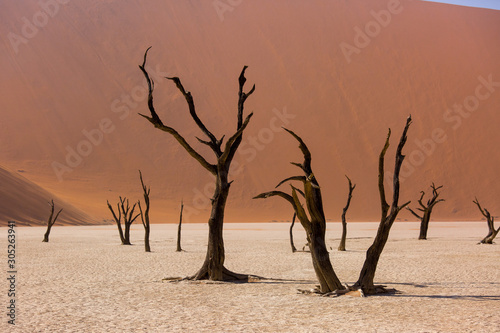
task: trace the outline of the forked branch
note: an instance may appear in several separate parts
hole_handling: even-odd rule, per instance
[[[246,100],[250,95],[254,93],[255,89],[255,83],[252,87],[251,90],[247,93],[244,92],[244,86],[246,82],[245,72],[248,66],[244,66],[242,70],[238,79],[239,86],[238,99],[237,126],[237,130],[234,135],[230,138],[231,144],[226,143],[223,162],[227,164],[231,162],[242,140],[242,134],[248,123],[253,114],[254,113],[250,113],[243,121],[244,109],[244,105]]]
[[[53,199],[49,203],[49,204],[51,207],[51,212],[49,218],[47,222],[47,229],[42,242],[49,242],[49,240],[50,232],[52,227],[55,223],[59,215],[62,211],[63,209],[61,208],[56,214],[54,218],[55,205]]]
[[[385,159],[385,155],[389,147],[390,143],[389,144],[391,133],[391,129],[389,128],[385,144],[379,156],[379,169],[378,184],[381,206],[382,220],[386,219],[390,207],[386,200],[384,182],[385,168],[384,170]]]
[[[374,286],[374,279],[376,270],[380,256],[387,242],[391,228],[400,210],[408,205],[410,201],[400,206],[398,205],[400,188],[399,177],[401,166],[404,160],[404,155],[402,155],[402,150],[407,140],[407,133],[412,120],[410,115],[407,119],[406,124],[399,142],[396,152],[393,185],[393,197],[390,214],[388,204],[385,197],[384,180],[384,161],[385,155],[389,146],[389,141],[391,133],[390,128],[384,146],[380,154],[379,161],[379,174],[378,183],[381,205],[382,214],[380,223],[373,243],[367,251],[366,258],[357,281],[354,286],[363,290],[365,294],[373,294],[386,289]]]
[[[148,105],[150,116],[140,115],[147,119],[157,128],[172,135],[187,152],[215,177],[215,187],[211,202],[212,206],[210,217],[208,222],[209,232],[207,251],[204,263],[197,273],[189,278],[197,280],[208,279],[216,281],[239,280],[248,280],[249,275],[233,273],[224,267],[225,253],[223,239],[224,212],[232,181],[227,178],[230,173],[230,166],[236,151],[242,141],[243,132],[247,127],[252,116],[251,112],[244,120],[244,104],[247,99],[255,90],[255,84],[247,94],[243,90],[246,79],[244,73],[248,66],[244,66],[238,80],[239,88],[237,118],[237,127],[235,131],[226,142],[224,151],[221,151],[224,135],[219,141],[199,118],[196,111],[193,97],[190,92],[186,90],[178,77],[168,77],[174,83],[187,102],[191,118],[208,139],[197,138],[199,142],[210,147],[216,156],[216,163],[211,163],[191,146],[174,128],[164,125],[154,109],[153,96],[154,85],[145,67],[149,49],[145,51],[143,64],[139,66],[147,81],[149,90]]]
[[[434,206],[438,203],[444,201],[444,199],[438,199],[440,193],[439,191],[443,186],[436,187],[434,183],[431,184],[432,193],[432,197],[428,199],[426,204],[424,204],[423,199],[425,195],[425,191],[420,191],[421,195],[418,201],[420,207],[416,209],[424,214],[421,216],[409,207],[405,208],[412,213],[416,217],[421,221],[420,228],[420,232],[419,239],[423,240],[427,239],[427,233],[430,219]]]
[[[311,251],[312,260],[316,275],[320,284],[318,292],[325,294],[337,290],[344,289],[335,273],[331,264],[325,242],[326,222],[323,207],[320,187],[311,169],[311,154],[309,150],[302,139],[292,131],[284,129],[290,134],[299,142],[299,146],[304,156],[303,164],[293,163],[301,168],[305,174],[304,176],[296,176],[287,178],[279,183],[277,187],[288,181],[299,181],[303,182],[304,192],[291,185],[292,195],[279,191],[272,191],[263,193],[255,197],[255,199],[276,196],[282,197],[290,203],[294,209],[295,213],[306,232],[307,236],[308,245]],[[308,216],[299,198],[297,193],[301,193],[305,198],[307,209],[310,215]]]
[[[488,228],[488,232],[487,236],[483,238],[479,244],[493,244],[493,240],[495,239],[497,235],[500,231],[500,227],[497,229],[495,229],[494,224],[494,218],[486,208],[482,208],[477,198],[477,196],[473,202],[474,203],[475,203],[482,214],[486,219],[487,221]]]
[[[355,189],[356,185],[355,183],[353,186],[351,179],[346,175],[345,177],[347,178],[349,187],[348,197],[346,205],[343,209],[342,216],[341,215],[342,223],[342,234],[340,243],[338,249],[340,251],[346,251],[347,223],[346,218],[346,214],[351,202],[353,190]]]
[[[136,202],[132,207],[130,207],[128,198],[122,198],[120,195],[119,199],[119,203],[117,203],[118,213],[118,217],[108,200],[107,205],[113,216],[117,225],[122,245],[131,245],[130,240],[130,228],[132,223],[139,217],[140,213],[134,216],[134,211],[137,204]],[[124,220],[125,231],[123,231],[121,224],[122,215]]]
[[[220,148],[220,144],[213,134],[207,128],[200,119],[197,114],[196,111],[193,98],[190,92],[185,90],[183,86],[179,77],[167,77],[167,79],[172,80],[175,84],[178,89],[182,94],[185,98],[188,105],[189,111],[191,116],[196,124],[200,129],[209,139],[209,141],[204,141],[199,139],[199,141],[207,145],[213,150],[218,158],[222,153]]]
[[[174,128],[164,125],[154,108],[153,99],[154,83],[150,77],[145,67],[146,65],[148,51],[152,48],[150,47],[145,51],[143,64],[139,66],[146,79],[148,86],[148,106],[151,116],[151,117],[141,114],[140,115],[148,120],[157,128],[172,135],[186,151],[206,169],[211,173],[215,175],[217,171],[216,165],[211,164],[188,143]],[[201,123],[194,110],[192,111],[190,105],[190,113],[196,123]],[[217,156],[219,156],[220,148],[217,150],[215,146],[211,147]],[[178,82],[182,88],[181,92],[186,92],[178,80]],[[177,85],[175,78],[171,78]]]
[[[407,119],[406,124],[399,142],[396,152],[396,157],[394,173],[393,182],[393,201],[391,207],[391,215],[399,213],[399,211],[411,203],[409,201],[400,206],[398,206],[400,187],[399,175],[400,173],[401,167],[405,157],[402,153],[403,148],[407,141],[407,133],[412,121],[411,114]]]

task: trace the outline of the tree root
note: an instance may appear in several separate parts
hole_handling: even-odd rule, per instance
[[[193,281],[205,281],[208,283],[222,283],[226,282],[239,283],[248,283],[257,282],[262,280],[266,280],[266,278],[254,275],[236,273],[229,270],[224,267],[223,270],[222,279],[218,280],[214,280],[209,278],[208,270],[203,268],[198,272],[191,276],[183,277],[167,277],[162,279],[162,281],[170,282]]]
[[[361,297],[365,297],[369,295],[384,294],[395,294],[399,293],[396,289],[388,288],[382,285],[375,285],[374,288],[367,291],[364,291],[361,287],[353,286],[349,287],[346,283],[345,289],[340,289],[325,293],[321,292],[318,285],[316,288],[307,290],[301,289],[297,289],[299,294],[312,295],[316,295],[322,297],[330,297],[332,298],[342,296]]]
[[[339,289],[331,292],[323,293],[317,288],[312,288],[314,289],[307,290],[301,289],[297,289],[297,290],[299,294],[312,295],[316,295],[322,297],[328,297],[332,298],[341,296],[346,295],[344,296],[359,297],[365,297],[365,295],[361,289],[352,290],[348,289]]]
[[[364,287],[364,291],[365,295],[369,295],[386,294],[396,294],[400,293],[399,291],[393,288],[387,288],[387,286],[383,285],[375,285],[369,289],[365,288]],[[354,288],[360,288],[355,286],[354,286]]]

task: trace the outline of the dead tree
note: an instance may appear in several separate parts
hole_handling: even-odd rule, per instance
[[[366,258],[358,280],[352,288],[360,288],[366,294],[373,294],[386,291],[383,287],[374,285],[374,279],[375,273],[380,256],[388,239],[390,230],[399,212],[411,202],[407,202],[400,206],[398,205],[400,188],[399,177],[401,166],[405,157],[401,152],[407,140],[407,132],[411,123],[411,116],[408,118],[397,148],[393,180],[393,198],[391,207],[387,204],[384,186],[384,158],[389,145],[391,130],[389,130],[385,144],[379,156],[379,167],[378,184],[381,203],[382,216],[377,233],[373,243],[366,253]]]
[[[54,217],[55,206],[53,201],[52,199],[50,203],[49,201],[49,205],[51,206],[51,211],[47,224],[47,229],[44,235],[43,241],[41,242],[49,242],[49,237],[51,230],[52,227],[55,223],[59,215],[62,211],[64,209],[60,209]]]
[[[353,190],[355,189],[356,185],[356,184],[353,185],[349,177],[347,175],[346,177],[348,181],[349,189],[349,191],[347,203],[343,210],[342,215],[342,235],[340,243],[338,249],[338,251],[346,251],[345,245],[346,243],[347,228],[346,215],[348,208],[349,208],[352,197]]]
[[[292,131],[284,129],[289,133],[300,143],[299,147],[303,153],[304,159],[304,163],[291,163],[302,169],[305,175],[290,177],[279,183],[276,188],[288,181],[299,181],[303,183],[304,191],[301,190],[291,185],[292,191],[292,196],[282,191],[274,191],[263,193],[254,198],[267,198],[273,196],[278,196],[283,198],[289,202],[293,207],[296,214],[307,235],[307,239],[311,253],[313,265],[315,272],[320,284],[319,293],[327,293],[344,289],[333,269],[325,242],[326,224],[320,187],[311,167],[311,153],[301,138]],[[305,197],[306,205],[310,216],[308,216],[298,197],[298,193]]]
[[[297,250],[295,246],[294,247],[293,234],[293,227],[295,223],[296,217],[296,213],[294,213],[292,220],[292,222],[289,230],[290,242],[292,251],[294,254]]]
[[[428,200],[426,205],[422,202],[425,192],[421,190],[421,195],[418,201],[420,207],[416,209],[423,213],[422,217],[419,215],[409,207],[406,207],[414,216],[421,220],[419,240],[427,240],[427,233],[430,219],[432,211],[435,205],[440,202],[445,201],[444,199],[438,199],[440,193],[437,191],[443,187],[443,186],[436,187],[433,182],[431,186],[433,195],[432,198]]]
[[[136,202],[130,209],[129,200],[126,198],[122,198],[120,195],[119,199],[120,201],[117,205],[118,213],[118,217],[114,211],[108,200],[107,203],[108,207],[112,214],[117,224],[122,245],[131,245],[130,238],[130,228],[132,224],[135,220],[140,214],[140,213],[134,216],[134,211],[137,204]],[[121,219],[123,216],[125,230],[123,231],[121,224]]]
[[[493,244],[494,239],[500,231],[500,226],[499,228],[495,230],[494,225],[494,217],[492,217],[489,211],[485,208],[483,209],[480,204],[477,198],[472,202],[477,205],[483,216],[486,218],[489,231],[488,232],[487,236],[482,239],[479,244]]]
[[[171,127],[164,124],[156,112],[153,103],[153,97],[154,83],[145,68],[149,48],[145,51],[143,64],[139,66],[146,79],[148,86],[148,106],[151,116],[141,115],[154,125],[154,127],[173,136],[184,149],[209,172],[215,177],[215,191],[211,200],[212,204],[211,214],[208,223],[209,229],[207,253],[204,262],[198,272],[189,278],[196,280],[207,279],[219,281],[224,280],[243,280],[248,279],[248,275],[237,274],[228,270],[224,266],[225,255],[223,237],[223,227],[225,207],[231,183],[228,178],[231,163],[236,152],[242,141],[242,135],[254,113],[250,113],[244,120],[243,116],[245,100],[255,91],[255,84],[247,94],[243,90],[246,79],[244,74],[248,66],[244,66],[239,77],[239,89],[237,111],[237,127],[235,132],[226,142],[222,150],[224,136],[219,139],[209,130],[197,115],[193,98],[190,92],[186,91],[178,77],[166,78],[173,81],[186,100],[191,117],[207,139],[197,138],[199,142],[209,147],[213,152],[216,158],[216,163],[211,163],[190,145],[178,131]]]
[[[177,245],[176,252],[180,252],[182,251],[181,244],[181,231],[182,221],[183,205],[183,201],[181,200],[180,216],[177,233]]]
[[[146,187],[144,184],[141,171],[139,170],[141,185],[143,190],[143,194],[145,203],[145,211],[143,212],[140,201],[138,201],[138,205],[140,212],[141,220],[145,230],[145,235],[144,239],[145,247],[145,252],[151,252],[150,245],[149,236],[150,238],[150,221],[149,217],[150,205],[150,197],[149,199],[150,192],[150,188]]]

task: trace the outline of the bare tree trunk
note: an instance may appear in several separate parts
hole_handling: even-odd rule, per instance
[[[488,227],[488,232],[487,236],[482,239],[479,244],[493,244],[493,240],[495,239],[497,235],[500,231],[500,227],[497,229],[495,229],[494,224],[494,217],[492,217],[490,213],[487,209],[483,209],[480,204],[477,198],[473,201],[476,205],[477,205],[483,216],[486,218]]]
[[[298,218],[306,232],[308,244],[311,252],[313,266],[320,285],[319,292],[326,293],[344,289],[332,266],[325,241],[326,227],[326,221],[324,213],[321,192],[319,184],[312,171],[311,164],[311,154],[307,147],[301,138],[292,131],[285,129],[288,132],[300,143],[300,148],[304,156],[304,161],[302,164],[298,163],[292,163],[303,170],[305,176],[300,176],[290,177],[279,183],[277,187],[288,181],[301,181],[304,186],[304,192],[292,186],[292,196],[282,191],[273,191],[260,194],[253,198],[267,198],[273,196],[279,196],[291,203]],[[306,204],[310,217],[306,213],[297,195],[298,191],[306,200]]]
[[[497,230],[493,230],[489,232],[487,236],[482,240],[481,241],[480,243],[485,244],[493,244],[493,241],[496,237],[500,230],[500,226]]]
[[[290,240],[291,247],[292,251],[292,253],[295,253],[297,250],[295,246],[294,247],[293,234],[293,227],[295,223],[296,215],[296,213],[294,213],[292,220],[292,222],[289,230]]]
[[[153,100],[154,83],[151,79],[145,68],[149,48],[145,51],[143,64],[139,66],[145,77],[148,85],[148,107],[151,116],[141,115],[153,124],[157,128],[172,135],[184,149],[208,171],[216,177],[216,187],[212,202],[212,211],[208,222],[209,232],[207,252],[205,260],[199,271],[189,279],[232,280],[241,280],[248,279],[249,275],[236,274],[224,268],[224,251],[223,232],[224,212],[230,185],[228,178],[231,163],[238,148],[241,143],[243,132],[246,128],[253,114],[251,113],[243,120],[244,102],[255,90],[255,84],[247,94],[243,90],[246,81],[245,72],[248,66],[244,66],[238,79],[239,85],[237,115],[237,130],[226,142],[224,151],[222,147],[224,137],[217,139],[214,135],[205,125],[197,115],[193,98],[190,92],[186,91],[178,77],[167,78],[173,81],[186,100],[191,117],[208,140],[197,138],[199,142],[208,146],[213,152],[217,160],[216,164],[210,163],[187,142],[175,129],[164,124],[154,109]]]
[[[53,200],[50,200],[52,201],[48,204],[51,205],[51,213],[48,220],[47,225],[47,229],[44,235],[42,242],[49,242],[49,237],[51,230],[52,227],[55,223],[59,215],[62,211],[64,209],[60,209],[54,218],[54,214],[55,206]]]
[[[426,240],[427,238],[428,229],[429,225],[431,209],[430,211],[426,212],[423,214],[420,226],[419,240]]]
[[[176,252],[180,252],[182,251],[181,244],[181,231],[182,221],[183,205],[183,201],[181,201],[180,216],[177,233],[177,245]]]
[[[402,155],[402,150],[407,140],[407,132],[411,122],[411,116],[408,118],[396,152],[396,159],[393,182],[393,199],[391,207],[388,204],[385,197],[384,180],[384,162],[385,154],[389,146],[389,142],[391,131],[389,130],[385,145],[381,152],[379,159],[379,176],[378,180],[382,214],[381,221],[375,238],[373,243],[367,251],[366,258],[358,279],[353,288],[361,288],[365,294],[372,294],[386,291],[381,287],[374,286],[374,279],[377,266],[382,252],[388,239],[390,230],[400,210],[408,205],[410,201],[398,207],[400,185],[399,180],[400,169],[404,159],[404,155]],[[389,214],[389,208],[391,209]]]
[[[149,226],[146,230],[145,228],[145,239],[144,237],[145,245],[145,252],[151,252],[149,237],[150,237],[150,229]]]
[[[211,214],[208,224],[209,228],[208,246],[205,260],[201,268],[191,279],[199,280],[204,279],[208,279],[216,281],[231,280],[244,280],[248,279],[248,275],[235,273],[230,271],[224,267],[225,254],[223,236],[223,230],[224,212],[227,199],[229,192],[230,185],[227,179],[227,173],[221,170],[217,175],[216,189],[214,194]]]
[[[145,230],[145,235],[144,239],[145,247],[145,252],[151,252],[149,239],[150,237],[150,221],[149,217],[150,205],[150,197],[149,199],[150,192],[150,188],[147,188],[144,184],[141,171],[139,170],[141,185],[146,206],[145,212],[143,213],[140,200],[139,200],[138,204],[140,212],[141,220]]]
[[[331,263],[329,253],[326,246],[325,239],[325,233],[326,229],[317,225],[313,225],[308,237],[309,241],[309,245],[313,261],[313,265],[320,284],[320,292],[325,293],[343,289],[345,288],[341,283],[336,274]]]
[[[414,211],[408,207],[407,208],[414,216],[421,220],[420,229],[419,240],[427,240],[427,235],[431,214],[434,207],[438,203],[444,201],[444,199],[437,199],[441,193],[437,191],[443,187],[443,186],[436,187],[433,182],[431,186],[433,194],[432,198],[428,200],[426,205],[422,202],[425,192],[421,190],[421,195],[418,201],[420,208],[416,209],[424,213],[421,217]]]
[[[355,189],[356,185],[352,185],[350,178],[346,176],[348,180],[349,186],[349,191],[347,203],[343,210],[342,217],[342,235],[340,243],[338,249],[338,251],[344,251],[346,250],[345,246],[346,244],[347,226],[346,217],[346,213],[350,205],[350,204],[352,197],[353,190]]]
[[[390,228],[385,224],[380,224],[378,231],[373,243],[370,247],[367,252],[365,261],[362,268],[357,282],[355,283],[354,288],[361,288],[365,294],[373,294],[384,291],[380,288],[376,288],[374,284],[374,278],[377,266],[382,252],[388,239]]]
[[[343,218],[342,223],[342,234],[340,243],[338,249],[338,251],[346,251],[346,240],[347,228],[347,224],[345,220]]]
[[[49,237],[51,229],[51,226],[48,225],[45,233],[42,242],[49,242]]]
[[[120,240],[122,245],[125,245],[126,242],[125,239],[123,232],[122,225],[121,227],[121,222],[117,222],[117,225],[119,233]]]
[[[132,245],[130,239],[130,228],[131,224],[129,224],[125,223],[124,240],[124,244],[122,245]]]

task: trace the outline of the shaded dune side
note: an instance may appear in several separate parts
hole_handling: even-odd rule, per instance
[[[55,225],[76,225],[95,224],[97,221],[80,210],[55,196],[41,187],[23,177],[0,166],[0,196],[2,203],[0,206],[0,226],[6,226],[8,221],[12,220],[16,221],[19,225],[45,225],[50,214],[50,206],[48,202],[53,199],[55,204],[56,212],[63,207],[63,209]]]

